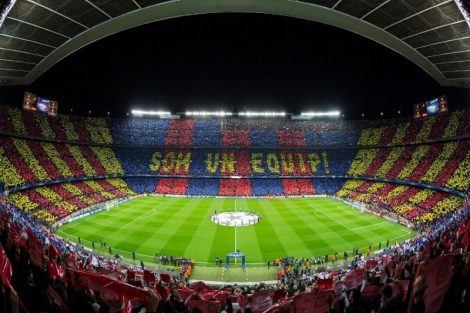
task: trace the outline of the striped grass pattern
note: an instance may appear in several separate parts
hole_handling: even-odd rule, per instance
[[[350,254],[354,246],[364,253],[369,245],[376,250],[380,242],[383,248],[387,240],[392,244],[412,237],[415,232],[405,227],[366,213],[361,212],[338,200],[327,198],[251,199],[216,198],[181,198],[148,196],[131,200],[109,210],[66,224],[57,233],[75,242],[79,236],[85,246],[89,240],[99,246],[100,239],[117,251],[135,252],[142,255],[153,256],[157,254],[192,257],[200,264],[208,263],[212,264],[217,256],[223,258],[226,253],[235,251],[235,228],[217,225],[210,221],[211,214],[236,208],[254,211],[262,215],[261,221],[256,225],[245,227],[238,227],[236,231],[236,248],[247,255],[247,263],[263,263],[282,256],[311,257],[338,254],[341,260],[344,250]]]

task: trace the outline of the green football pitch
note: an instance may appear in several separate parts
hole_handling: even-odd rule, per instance
[[[155,254],[192,257],[199,266],[204,265],[213,266],[216,257],[224,258],[226,254],[237,249],[246,254],[246,263],[251,266],[260,266],[270,260],[283,256],[309,257],[331,255],[337,252],[341,260],[344,251],[348,251],[350,255],[353,248],[358,248],[364,252],[370,244],[374,250],[379,249],[379,242],[383,248],[388,240],[390,244],[410,238],[415,234],[412,230],[384,219],[362,212],[341,201],[329,198],[240,199],[228,198],[184,198],[147,196],[130,200],[108,210],[63,225],[57,232],[61,236],[75,242],[80,238],[82,244],[91,248],[93,242],[97,250],[102,249],[105,254],[111,246],[113,254],[118,253],[129,258],[132,252],[136,253],[138,259],[153,261]],[[210,218],[214,212],[228,211],[234,209],[258,212],[261,216],[260,222],[254,225],[236,228],[214,224]],[[106,243],[106,248],[100,248],[100,240]]]

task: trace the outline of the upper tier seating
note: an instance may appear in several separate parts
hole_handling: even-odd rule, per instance
[[[107,147],[54,143],[42,141],[19,139],[0,135],[0,165],[3,169],[0,173],[0,179],[3,183],[5,188],[8,188],[32,183],[80,177],[90,177],[110,175],[122,175],[124,172],[112,149]]]
[[[108,124],[115,143],[130,145],[163,145],[165,141],[165,138],[168,127],[168,120],[146,119],[138,119],[129,118],[125,119],[108,119]]]
[[[220,144],[221,131],[220,120],[196,120],[194,124],[194,132],[192,145],[197,146],[219,146]]]
[[[113,139],[106,119],[89,117],[85,118],[75,116],[59,115],[56,117],[51,117],[41,114],[27,111],[14,107],[0,105],[0,131],[4,131],[17,134],[55,140],[61,140],[76,141],[88,143],[113,144]]]
[[[54,118],[13,107],[0,105],[0,131],[55,140],[64,140],[88,143],[138,145],[215,146],[264,146],[269,147],[284,146],[313,146],[394,144],[420,142],[470,134],[470,110],[453,112],[448,114],[421,119],[398,119],[367,121],[305,121],[282,119],[265,120],[261,119],[186,119],[176,120],[133,118],[97,118],[60,115]]]
[[[429,184],[463,191],[467,191],[470,184],[470,171],[468,167],[470,163],[470,140],[464,140],[456,142],[429,144],[425,144],[417,146],[404,146],[389,148],[371,148],[358,150],[357,154],[348,171],[348,175],[353,176],[362,176],[402,180],[407,181],[420,182]]]

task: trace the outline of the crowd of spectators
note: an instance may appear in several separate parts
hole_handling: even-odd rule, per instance
[[[224,196],[251,196],[252,194],[251,188],[251,184],[249,179],[220,179],[219,191],[219,195]]]
[[[90,146],[44,142],[38,141],[21,139],[4,136],[0,136],[0,146],[1,144],[0,157],[3,160],[2,165],[9,168],[3,172],[1,178],[6,188],[13,187],[23,184],[30,184],[47,181],[82,177],[85,176],[92,177],[97,176],[125,174],[112,149],[107,147]]]
[[[185,119],[183,120],[170,120],[165,138],[164,145],[169,146],[188,146],[192,145],[193,132],[195,120]]]
[[[348,180],[336,194],[339,197],[377,207],[385,211],[392,212],[406,219],[414,225],[425,224],[456,211],[464,205],[465,199],[462,197],[443,192],[422,188],[378,182],[357,180]]]
[[[177,275],[159,274],[141,264],[141,268],[126,267],[118,261],[94,255],[79,245],[73,245],[55,236],[10,206],[6,212],[4,207],[1,213],[0,242],[6,253],[0,255],[2,266],[1,280],[2,284],[1,295],[3,311],[20,312],[114,312],[118,311],[137,312],[145,306],[148,312],[209,312],[207,305],[211,304],[216,311],[265,312],[302,312],[310,307],[322,308],[322,312],[336,313],[351,312],[467,312],[470,308],[469,296],[470,276],[470,210],[466,208],[428,224],[420,235],[403,243],[393,243],[376,254],[367,256],[358,252],[353,255],[342,254],[331,257],[294,258],[286,257],[268,262],[278,270],[278,282],[269,284],[262,283],[250,286],[221,286],[217,289],[200,282],[189,284],[187,272],[195,265],[191,259],[166,256],[155,256],[162,264],[177,266]]]
[[[65,115],[59,115],[56,117],[52,117],[42,114],[33,112],[25,111],[15,107],[0,105],[0,130],[6,132],[52,140],[71,141],[89,143],[112,144],[113,139],[107,123],[106,119],[100,118],[86,117],[88,118]]]
[[[114,118],[112,119],[108,119],[108,124],[110,131],[113,135],[114,142],[119,144],[134,145],[147,145],[151,144],[158,145],[163,145],[168,126],[168,120],[150,119]]]
[[[458,190],[466,191],[470,183],[470,172],[467,170],[470,163],[470,141],[464,140],[459,142],[439,143],[435,144],[403,147],[362,149],[358,150],[357,154],[352,163],[348,171],[348,175],[355,176],[365,176],[377,178],[396,179],[406,181],[420,182],[448,188]]]
[[[148,270],[142,262],[140,267],[122,265],[119,258],[109,258],[93,254],[82,246],[72,244],[54,235],[40,225],[32,221],[20,211],[2,202],[0,210],[1,217],[0,224],[0,259],[2,263],[2,270],[0,282],[2,287],[0,296],[1,300],[2,312],[98,312],[94,310],[99,308],[104,312],[114,312],[121,309],[123,302],[122,296],[144,295],[140,304],[148,309],[152,308],[145,300],[146,291],[141,288],[155,285],[159,272]],[[187,281],[194,265],[190,259],[172,257],[172,262],[176,264],[176,271],[161,272],[159,279],[170,285],[179,286]],[[159,297],[164,293],[160,290]]]
[[[284,146],[292,138],[297,138],[296,132],[302,132],[302,138],[295,139],[294,146],[306,144],[320,146],[324,145],[387,144],[407,143],[466,135],[470,132],[468,125],[470,111],[456,111],[448,114],[421,119],[385,119],[354,121],[338,120],[302,120],[249,118],[245,119],[236,118],[218,119],[207,118],[174,120],[139,118],[108,118],[80,117],[60,114],[56,117],[50,117],[33,112],[28,112],[15,107],[0,105],[0,130],[7,132],[55,140],[79,141],[87,143],[141,145],[177,145],[214,146],[226,142],[230,146],[237,145],[266,146]],[[242,139],[235,139],[232,134],[242,134]],[[369,137],[372,135],[382,134],[377,137]],[[292,136],[287,138],[283,135],[288,134]],[[248,137],[243,135],[248,132]]]
[[[307,179],[283,179],[282,182],[284,188],[284,193],[289,196],[294,195],[300,196],[301,195],[311,195],[316,193],[316,192],[311,180]]]
[[[122,306],[122,300],[115,297],[88,274],[102,272],[137,286],[141,304],[153,313],[161,300],[160,312],[168,310],[185,312],[192,307],[178,299],[207,300],[197,288],[186,290],[183,286],[190,276],[194,265],[191,259],[159,256],[161,263],[178,266],[178,274],[169,279],[164,275],[156,285],[157,278],[143,266],[139,271],[121,269],[118,262],[93,255],[82,247],[72,245],[43,230],[42,226],[29,221],[24,213],[45,224],[51,224],[84,208],[109,200],[146,192],[176,195],[264,196],[330,194],[369,205],[379,213],[406,219],[421,227],[424,233],[408,242],[395,245],[370,259],[360,254],[334,256],[335,266],[329,269],[326,258],[295,259],[287,257],[273,263],[279,267],[277,285],[259,285],[252,288],[229,288],[222,291],[225,299],[232,297],[245,312],[257,291],[269,290],[273,300],[284,304],[276,310],[295,309],[295,296],[310,292],[320,292],[331,289],[328,309],[332,312],[388,312],[393,308],[401,313],[409,304],[411,312],[422,313],[434,291],[430,276],[434,263],[451,258],[452,262],[443,263],[451,274],[442,303],[449,313],[469,311],[469,251],[470,235],[467,205],[464,198],[433,190],[379,182],[352,180],[323,179],[297,178],[280,179],[240,178],[135,178],[94,180],[38,187],[9,194],[5,200],[22,210],[8,209],[10,215],[2,214],[0,240],[6,252],[5,257],[0,248],[0,265],[10,264],[15,270],[13,276],[4,271],[1,277],[4,308],[18,308],[24,311],[60,311],[67,306],[71,312],[84,312],[99,309],[104,312],[117,305]],[[250,147],[259,146],[298,147],[309,145],[384,145],[419,142],[470,134],[470,110],[418,120],[382,120],[358,122],[293,121],[281,119],[189,119],[175,120],[83,118],[72,116],[47,117],[0,105],[0,129],[6,132],[49,139],[111,144],[188,146],[193,145]],[[79,145],[14,138],[2,135],[0,139],[0,190],[26,184],[77,177],[116,174],[153,174],[149,164],[155,149],[127,148]],[[318,153],[318,163],[322,163],[323,175],[347,173],[352,176],[363,176],[421,182],[467,192],[470,185],[470,140],[453,142],[379,148],[347,149]],[[224,150],[233,156],[233,162],[217,168],[213,176],[251,176],[256,166],[262,175],[261,165],[254,166],[250,150]],[[166,173],[181,175],[207,175],[207,151],[195,151],[187,169]],[[302,175],[301,165],[295,163],[290,172],[280,171],[281,175]],[[89,289],[73,280],[94,282],[94,288]],[[142,292],[141,287],[155,287],[157,291]],[[89,273],[66,272],[65,267]],[[222,308],[229,302],[218,299]],[[394,280],[408,281],[398,285]],[[262,156],[270,152],[259,150]]]
[[[6,200],[20,209],[24,212],[36,217],[39,221],[47,225],[51,225],[60,220],[72,214],[95,204],[115,199],[118,199],[134,195],[134,191],[130,189],[124,181],[120,179],[104,179],[100,180],[59,184],[34,188],[8,194]]]
[[[253,195],[256,196],[268,197],[275,196],[282,196],[284,195],[284,191],[282,183],[280,179],[251,179],[251,183]]]
[[[324,195],[335,195],[337,191],[339,191],[343,185],[344,184],[344,180],[338,179],[330,179],[326,178],[328,179],[313,179],[313,184],[316,190],[317,194]]]
[[[188,178],[160,178],[157,183],[156,187],[155,192],[159,194],[181,195],[185,195],[188,187]]]
[[[129,187],[130,188],[136,193],[139,194],[151,193],[155,191],[155,187],[157,183],[158,178],[146,177],[127,177],[123,179]]]
[[[254,182],[247,179],[256,176],[277,176],[344,175],[341,171],[349,168],[348,174],[352,176],[364,176],[421,182],[463,191],[467,191],[470,184],[470,141],[464,140],[457,142],[429,144],[416,146],[360,149],[351,164],[350,162],[356,150],[348,149],[322,151],[270,150],[197,150],[167,149],[160,151],[161,156],[172,154],[172,158],[155,160],[161,164],[159,170],[151,171],[156,151],[150,148],[139,149],[139,153],[135,153],[135,148],[115,148],[45,142],[0,136],[2,165],[5,169],[0,175],[5,188],[15,187],[19,185],[84,176],[88,177],[129,174],[133,175],[148,174],[212,176],[241,176],[242,180],[233,179],[201,180],[189,178],[165,177],[157,180],[152,191],[162,194],[225,196],[248,196],[305,195],[317,193],[315,184],[309,179],[290,178],[279,181],[258,180]],[[458,207],[459,199],[455,197],[439,197],[427,191],[413,193],[411,189],[402,194],[409,196],[396,207],[396,211],[407,219],[422,222],[427,222],[454,210]],[[82,208],[85,203],[74,200],[68,200],[58,206],[49,206],[34,213],[37,217],[50,223]],[[57,204],[64,196],[56,196],[55,192],[40,196],[34,190],[22,196],[19,206],[27,211],[45,203],[44,198],[57,198],[52,201]],[[361,137],[365,144],[380,142],[381,136],[392,132],[372,130],[362,132],[368,134]],[[172,129],[177,126],[186,131],[201,125],[183,120],[171,124]],[[357,200],[364,201],[364,196],[376,192],[366,184],[367,190],[355,190],[361,194]],[[241,138],[249,138],[247,132],[245,136],[234,136],[229,138],[238,138],[235,144],[239,145]],[[294,145],[297,137],[287,137],[290,145]],[[213,157],[210,165],[208,157],[209,153]],[[145,184],[135,181],[137,186]],[[214,174],[208,168],[215,168]],[[422,125],[431,125],[426,121]],[[283,186],[280,192],[279,183]],[[370,184],[376,187],[381,184]],[[433,128],[428,127],[431,134]]]
[[[325,194],[334,195],[341,187],[344,181],[332,179],[301,179],[257,178],[245,179],[240,183],[234,179],[206,178],[192,178],[186,179],[182,178],[162,178],[160,179],[148,177],[130,177],[124,179],[128,186],[137,193],[151,193],[155,192],[163,194],[182,194],[190,196],[200,196],[204,197],[209,196],[229,195],[236,196],[251,196],[268,197],[297,196],[317,194]]]
[[[192,145],[197,146],[219,146],[220,144],[221,133],[220,122],[219,120],[196,120],[194,124],[194,132]]]
[[[171,256],[161,255],[157,255],[156,257],[156,261],[157,263],[165,265],[182,266],[188,265],[195,264],[195,261],[189,258],[185,257]]]
[[[207,179],[205,178],[203,179],[194,178],[189,180],[187,194],[191,196],[217,196],[219,193],[219,180],[217,179]]]
[[[195,151],[191,158],[190,174],[215,176],[222,175],[238,175],[258,177],[270,176],[274,177],[285,176],[291,176],[334,175],[345,175],[347,169],[354,155],[354,151],[344,150],[291,150],[240,149],[236,150],[211,150]],[[334,163],[330,166],[330,158]]]

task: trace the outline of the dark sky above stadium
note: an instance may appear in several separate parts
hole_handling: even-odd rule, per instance
[[[451,109],[461,108],[470,101],[470,90],[441,87],[421,69],[400,55],[370,40],[346,31],[318,23],[285,17],[256,14],[213,14],[179,18],[157,22],[113,35],[81,49],[54,66],[30,86],[0,88],[0,102],[19,106],[25,89],[41,96],[59,101],[59,112],[68,113],[72,107],[75,114],[87,115],[90,109],[95,116],[104,116],[108,110],[112,116],[123,116],[133,108],[166,109],[175,112],[200,109],[250,110],[283,110],[294,113],[308,110],[339,109],[349,118],[361,118],[361,112],[370,118],[378,118],[381,111],[388,117],[398,116],[396,111],[401,110],[403,115],[411,116],[412,104],[444,94],[448,95]]]

